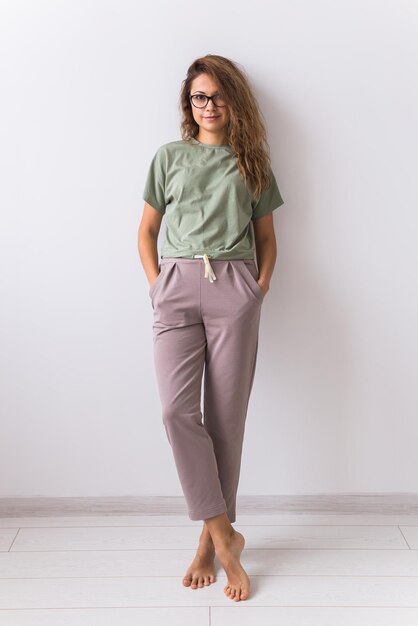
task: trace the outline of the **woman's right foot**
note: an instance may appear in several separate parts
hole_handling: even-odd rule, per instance
[[[207,586],[216,581],[215,568],[214,564],[215,550],[210,534],[207,531],[206,527],[204,527],[196,554],[183,579],[183,585],[193,589],[200,588]]]

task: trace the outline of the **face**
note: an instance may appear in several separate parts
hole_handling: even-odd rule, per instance
[[[210,133],[212,137],[222,137],[224,134],[224,130],[229,120],[228,106],[218,107],[210,99],[204,108],[196,108],[192,103],[191,106],[193,117],[200,128],[199,134],[204,136]],[[190,95],[199,94],[210,96],[221,93],[217,83],[208,75],[204,73],[194,79],[191,84]]]

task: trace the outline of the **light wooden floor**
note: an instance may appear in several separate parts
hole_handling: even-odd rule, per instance
[[[208,587],[194,590],[182,586],[181,579],[194,555],[202,523],[190,521],[186,515],[138,516],[74,516],[1,518],[0,526],[0,626],[225,626],[378,626],[416,626],[418,622],[418,515],[302,514],[285,514],[239,515],[234,525],[247,539],[242,561],[251,579],[251,597],[247,601],[233,602],[223,594],[226,577],[218,562],[217,581]]]

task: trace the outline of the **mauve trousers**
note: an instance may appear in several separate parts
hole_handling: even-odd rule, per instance
[[[217,279],[211,282],[205,274],[206,262],[199,258],[163,257],[160,261],[160,273],[149,291],[153,309],[153,338],[155,370],[162,409],[162,419],[173,456],[191,520],[202,520],[226,512],[231,523],[236,521],[236,498],[239,479],[246,415],[255,372],[258,346],[259,326],[264,293],[257,282],[258,272],[255,259],[235,260],[210,259],[210,265]],[[201,409],[202,379],[204,384],[203,395],[203,415]]]

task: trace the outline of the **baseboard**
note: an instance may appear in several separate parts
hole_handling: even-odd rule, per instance
[[[237,496],[237,515],[294,513],[324,514],[393,514],[418,515],[418,493],[399,493],[358,493],[336,494],[282,495]],[[50,516],[103,515],[187,515],[187,510],[183,496],[121,496],[99,497],[40,497],[0,497],[0,517]]]

